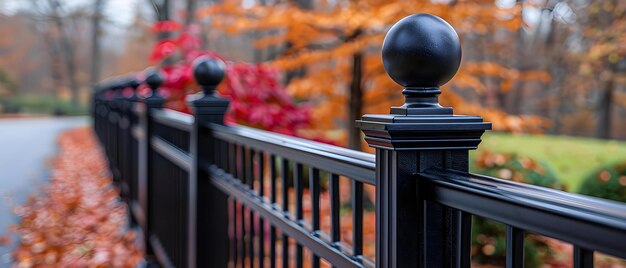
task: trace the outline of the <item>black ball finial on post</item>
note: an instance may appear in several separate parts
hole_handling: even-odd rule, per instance
[[[210,122],[222,124],[224,117],[229,105],[229,100],[220,96],[216,92],[216,88],[226,75],[226,66],[224,62],[220,60],[206,56],[197,57],[193,62],[193,70],[194,78],[198,84],[202,89],[201,93],[187,96],[187,101],[196,118],[197,122]]]
[[[382,50],[384,67],[393,80],[404,87],[403,93],[406,97],[406,103],[400,107],[391,107],[391,114],[367,114],[355,124],[364,133],[366,142],[376,150],[376,168],[385,171],[376,173],[377,196],[377,209],[388,213],[377,215],[376,222],[393,232],[376,232],[377,241],[385,241],[376,246],[376,267],[388,267],[390,262],[399,267],[445,267],[452,266],[450,259],[470,258],[468,253],[451,250],[460,248],[462,243],[457,237],[461,237],[467,218],[457,210],[424,204],[424,178],[419,175],[428,170],[444,170],[451,169],[461,172],[468,172],[469,150],[476,149],[485,130],[491,129],[491,125],[478,116],[454,115],[452,109],[441,107],[438,102],[439,88],[455,75],[461,60],[461,49],[458,35],[450,25],[438,17],[426,14],[417,14],[406,17],[392,26],[385,38]],[[432,249],[433,254],[404,254],[397,249],[407,252],[424,252]],[[425,228],[415,228],[415,222],[422,223]]]
[[[134,75],[129,79],[128,84],[128,88],[129,86],[132,90],[132,94],[133,93],[129,98],[130,101],[137,101],[139,98],[137,94],[137,91],[140,84],[140,82]]]
[[[163,75],[159,70],[152,68],[145,70],[146,76],[144,82],[150,87],[152,92],[150,96],[144,100],[148,108],[151,109],[155,108],[157,109],[162,107],[166,100],[160,95],[159,89],[160,85],[164,82],[165,79]]]
[[[460,65],[461,57],[461,49],[459,37],[455,30],[444,20],[436,16],[428,14],[416,14],[404,18],[391,27],[384,40],[382,50],[383,63],[388,74],[395,82],[405,87],[403,94],[407,97],[404,105],[400,107],[393,107],[390,111],[394,114],[414,115],[443,114],[452,114],[452,109],[440,107],[437,97],[441,92],[439,87],[448,82],[456,73]]]
[[[146,74],[145,83],[151,88],[152,92],[152,96],[159,93],[158,90],[159,86],[164,82],[164,78],[160,71],[151,68],[151,69],[146,70],[147,76]]]
[[[221,60],[215,59],[205,56],[201,56],[193,61],[193,72],[195,81],[200,85],[205,95],[212,95],[214,92],[217,86],[223,79],[225,75],[225,64]]]

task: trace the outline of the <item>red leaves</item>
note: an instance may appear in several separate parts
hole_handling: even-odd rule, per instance
[[[297,135],[296,130],[300,127],[307,126],[310,119],[308,108],[296,105],[291,98],[286,92],[284,88],[278,81],[278,72],[274,69],[265,65],[241,63],[229,63],[227,67],[227,77],[220,88],[219,91],[222,95],[231,99],[231,108],[226,117],[227,121],[290,135]]]
[[[173,40],[169,39],[164,39],[157,42],[157,43],[152,51],[151,55],[150,56],[150,61],[155,62],[160,61],[166,58],[171,56],[176,50],[177,49],[177,45]]]
[[[143,253],[136,245],[136,234],[126,229],[128,222],[126,208],[119,200],[118,191],[111,186],[111,178],[104,158],[89,129],[78,129],[64,133],[59,140],[60,152],[54,163],[53,174],[45,191],[30,199],[26,205],[14,209],[22,218],[17,230],[21,241],[14,251],[13,256],[19,267],[45,266],[66,267],[136,267],[143,257]]]
[[[160,21],[156,23],[153,25],[151,30],[154,32],[173,32],[178,31],[182,29],[182,25],[179,23],[175,21],[168,20],[166,21]]]
[[[279,72],[274,68],[260,64],[239,63],[227,62],[226,78],[220,86],[219,91],[223,96],[231,99],[231,106],[226,118],[227,122],[236,123],[290,135],[297,135],[296,130],[301,127],[308,125],[310,119],[308,107],[297,105],[279,81]],[[162,86],[163,95],[168,99],[165,107],[179,111],[190,112],[185,101],[186,95],[198,89],[193,77],[192,61],[200,56],[207,55],[214,58],[224,59],[214,51],[204,51],[200,49],[201,41],[194,32],[198,30],[191,25],[187,30],[179,33],[177,37],[161,40],[154,48],[150,59],[154,62],[162,61],[167,58],[178,57],[177,63],[163,65],[162,70],[166,78]],[[170,25],[164,22],[160,22],[152,28],[165,29],[169,32],[179,29],[180,25]]]
[[[192,50],[199,48],[201,45],[201,40],[197,36],[192,34],[188,32],[184,32],[180,34],[176,40],[176,43],[179,45],[181,49],[189,51]]]
[[[197,32],[197,28],[192,25],[187,30],[182,32],[175,37],[162,39],[157,43],[153,49],[150,57],[150,61],[155,62],[160,62],[167,58],[172,56],[177,52],[181,53],[183,60],[191,61],[196,58],[202,55],[207,54],[200,50],[200,47],[202,42],[200,38],[194,33]],[[170,25],[163,22],[160,22],[154,25],[161,23],[166,29],[176,29],[174,30],[169,30],[166,32],[172,32],[179,31],[183,27],[176,23],[177,26],[167,26]],[[161,26],[154,26],[157,28],[161,28]],[[215,55],[215,53],[207,53],[210,54]]]

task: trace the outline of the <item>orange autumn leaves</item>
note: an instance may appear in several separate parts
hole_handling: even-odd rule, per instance
[[[20,242],[12,254],[18,267],[134,267],[143,259],[143,251],[137,247],[135,232],[127,229],[128,221],[126,207],[119,201],[119,193],[111,184],[111,179],[105,159],[91,131],[85,127],[64,133],[59,138],[59,153],[53,164],[53,171],[49,183],[39,195],[31,197],[24,206],[17,207],[15,211],[21,218],[21,222],[14,228],[20,238]]]
[[[351,124],[348,120],[349,87],[353,78],[352,72],[353,54],[364,53],[362,68],[363,113],[389,113],[389,107],[401,105],[404,101],[400,87],[391,81],[383,68],[380,52],[380,48],[387,29],[394,23],[405,16],[415,13],[430,13],[441,17],[453,25],[462,38],[469,36],[493,35],[497,31],[515,32],[522,26],[521,6],[497,7],[493,1],[399,1],[381,1],[375,0],[316,3],[312,9],[299,8],[292,1],[268,5],[255,5],[244,8],[239,0],[228,0],[201,10],[198,16],[210,18],[212,27],[231,34],[242,34],[255,31],[259,36],[255,46],[261,49],[270,46],[286,46],[279,56],[268,63],[286,72],[304,69],[304,75],[291,80],[287,88],[293,96],[313,104],[312,114],[315,119],[309,135],[313,137],[321,135],[345,143],[347,137],[345,131]],[[465,58],[457,75],[444,89],[445,94],[441,99],[442,104],[454,107],[458,114],[477,114],[494,123],[494,130],[517,132],[541,132],[547,125],[547,121],[541,117],[512,115],[496,107],[486,107],[466,97],[468,91],[478,98],[484,98],[491,91],[508,92],[518,81],[531,80],[547,83],[551,78],[546,72],[511,68],[496,62],[471,58]]]

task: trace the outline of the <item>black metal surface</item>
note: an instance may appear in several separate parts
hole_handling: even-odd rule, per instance
[[[529,185],[488,177],[475,175],[449,170],[428,170],[416,176],[424,190],[427,199],[477,215],[504,223],[520,229],[544,235],[568,242],[584,248],[599,251],[622,258],[626,258],[626,205],[605,200]]]
[[[511,226],[506,226],[506,268],[520,268],[524,267],[524,231],[518,228]]]
[[[375,169],[375,160],[373,155],[330,145],[279,134],[260,130],[242,126],[224,126],[215,124],[211,124],[207,126],[214,131],[216,138],[226,141],[232,144],[245,144],[257,150],[262,150],[297,162],[307,166],[314,167],[340,175],[343,175],[368,184],[374,185]]]
[[[318,233],[320,230],[320,174],[319,170],[315,168],[311,168],[309,178],[309,186],[311,201],[311,205],[312,217],[311,222],[313,235],[314,234]],[[316,268],[320,268],[320,259],[315,253],[311,253],[311,267]]]
[[[332,174],[331,172],[329,182],[329,186],[331,213],[331,240],[334,244],[340,242],[340,207],[341,205],[340,200],[339,177],[337,174]]]
[[[574,246],[573,251],[573,267],[576,268],[590,268],[594,267],[594,256],[593,251],[582,248],[578,246]]]
[[[188,207],[187,200],[189,177],[187,172],[171,162],[157,151],[153,151],[153,161],[151,168],[155,171],[150,179],[148,190],[149,191],[148,204],[149,234],[158,238],[167,256],[176,267],[187,267],[188,263],[187,254],[188,247],[187,243],[188,227]]]
[[[146,254],[155,255],[163,267],[266,267],[276,267],[279,262],[285,267],[319,267],[322,259],[336,267],[471,267],[471,218],[475,215],[507,224],[506,267],[524,267],[524,232],[530,232],[555,238],[574,244],[574,267],[593,267],[595,250],[626,259],[626,205],[468,173],[468,150],[476,148],[484,131],[492,126],[477,116],[454,116],[453,111],[438,104],[439,87],[454,75],[459,64],[460,47],[456,33],[447,23],[437,17],[422,14],[407,17],[393,27],[385,40],[383,60],[393,79],[405,87],[406,104],[400,107],[392,107],[391,114],[367,115],[357,122],[370,146],[376,148],[376,156],[338,147],[242,126],[225,126],[223,121],[229,102],[214,91],[224,75],[224,64],[219,60],[202,57],[194,61],[194,75],[203,92],[188,97],[193,116],[162,108],[165,101],[158,88],[165,78],[157,69],[150,70],[145,81],[153,91],[149,98],[140,99],[136,93],[139,82],[133,76],[102,82],[94,93],[92,112],[95,132],[103,147],[116,185],[133,213],[133,224],[139,223],[150,243]],[[376,186],[376,263],[363,255],[364,184]],[[340,178],[349,180],[352,216],[351,247],[341,241],[341,199]],[[321,230],[320,197],[324,175],[328,175],[330,206],[330,234]],[[311,220],[304,219],[305,190],[307,186],[310,197]],[[121,92],[131,87],[133,95],[127,98]],[[304,259],[305,248],[311,257]]]
[[[335,247],[330,245],[318,237],[313,235],[305,228],[293,221],[285,217],[282,211],[278,210],[269,203],[261,202],[247,190],[248,188],[238,180],[222,170],[215,167],[207,167],[210,175],[212,183],[230,196],[253,210],[282,232],[284,237],[295,239],[299,243],[306,246],[321,257],[340,267],[361,267],[363,266]]]
[[[151,111],[151,115],[155,122],[163,124],[172,128],[179,129],[188,132],[192,130],[194,122],[194,117],[191,115],[168,109],[159,109]]]
[[[189,171],[191,168],[191,156],[190,156],[179,148],[178,148],[163,140],[162,138],[153,136],[151,139],[151,143],[152,149],[158,152],[162,156],[166,158],[171,162],[186,171]]]

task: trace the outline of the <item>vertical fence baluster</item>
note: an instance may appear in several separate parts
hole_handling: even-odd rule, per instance
[[[241,239],[240,243],[241,247],[241,253],[242,258],[241,263],[242,263],[242,267],[247,267],[246,262],[248,254],[247,255],[246,249],[247,251],[246,242],[246,237],[247,239],[246,230],[246,207],[242,202],[241,204],[241,221],[240,219],[241,225],[240,224],[241,230]]]
[[[252,209],[249,209],[249,221],[248,225],[249,227],[249,249],[250,263],[250,267],[254,267],[255,252],[254,251],[255,230],[254,221],[254,214]],[[250,191],[254,191],[255,177],[254,166],[255,150],[250,147],[248,155],[248,169],[249,183]]]
[[[234,267],[237,267],[238,261],[238,249],[239,249],[238,244],[238,240],[237,219],[237,203],[235,199],[232,199],[233,210],[232,213],[232,219],[233,221],[231,225],[232,226],[233,234],[232,240],[233,244],[232,250],[233,249],[232,255],[233,253],[233,261]]]
[[[458,214],[459,219],[457,229],[457,240],[459,241],[457,244],[457,252],[458,257],[457,260],[456,267],[470,268],[471,264],[471,235],[472,219],[472,215],[466,212],[458,211],[459,215]]]
[[[276,184],[277,171],[276,168],[276,156],[270,153],[270,187],[271,203],[273,207],[276,206],[277,199]],[[276,228],[270,224],[270,267],[275,268],[276,266]]]
[[[303,165],[299,163],[294,164],[294,183],[296,203],[296,220],[300,225],[303,218],[303,187],[303,183],[304,178],[303,171]]]
[[[259,194],[261,198],[261,201],[266,200],[264,199],[265,191],[265,172],[264,174],[265,166],[265,154],[263,151],[259,151],[257,155],[258,157],[258,162],[259,172],[258,170],[259,178]],[[264,263],[265,261],[265,222],[263,218],[259,214],[259,267],[265,267]]]
[[[210,153],[214,154],[212,156],[213,163],[210,164],[212,164],[219,168],[222,168],[221,161],[222,161],[221,158],[220,154],[222,154],[221,142],[222,141],[216,138],[213,138],[213,142],[214,146],[213,151]]]
[[[590,268],[594,267],[594,255],[593,251],[586,249],[580,247],[576,245],[574,245],[573,250],[573,256],[574,268]]]
[[[353,225],[352,228],[352,243],[353,255],[358,257],[362,255],[363,251],[363,187],[363,183],[355,180],[351,180],[352,186],[351,184],[352,191],[351,196]]]
[[[340,201],[339,176],[331,173],[329,183],[330,187],[329,192],[330,190],[331,222],[331,240],[334,245],[340,242],[340,205],[341,207]]]
[[[224,160],[229,158],[228,157],[228,150],[226,150],[224,145],[224,141],[220,140],[221,139],[214,138],[216,143],[217,143],[217,150],[215,150],[214,160],[219,168],[223,169],[227,169],[224,166]]]
[[[309,172],[309,187],[311,200],[312,220],[312,227],[314,235],[318,235],[320,228],[320,177],[319,179],[320,174],[319,169],[311,167]],[[320,268],[320,260],[318,256],[313,252],[311,252],[311,268]]]
[[[236,160],[236,155],[235,144],[233,143],[228,143],[228,173],[229,173],[234,177],[236,177],[236,164],[235,166]]]
[[[246,184],[246,180],[245,167],[244,168],[245,162],[244,149],[244,145],[238,144],[236,146],[236,174],[235,178],[239,180],[242,184]]]
[[[524,231],[518,228],[508,225],[506,227],[506,268],[519,268],[524,267]]]
[[[288,193],[289,187],[289,169],[290,167],[289,160],[283,157],[282,159],[281,157],[281,182],[282,210],[286,218],[287,216],[288,218],[289,208],[289,197]]]
[[[290,167],[289,160],[283,157],[282,156],[281,175],[281,184],[282,200],[283,204],[282,208],[284,216],[288,218],[289,210],[289,194],[288,196],[289,188],[289,169]],[[289,253],[289,249],[288,236],[283,233],[282,236],[282,263],[283,267],[288,267]]]
[[[304,215],[303,210],[303,186],[304,180],[303,169],[303,165],[300,163],[296,163],[294,166],[294,181],[296,204],[296,222],[301,226],[303,219]],[[303,265],[303,246],[296,241],[296,267],[301,268]]]
[[[238,146],[238,178],[242,184],[242,187],[246,185],[249,178],[247,174],[246,149],[245,145],[242,144]],[[247,246],[246,239],[247,241],[246,218],[246,207],[242,202],[241,204],[242,208],[241,213],[241,241],[242,263],[243,267],[247,267],[246,262],[248,255],[247,250]]]

